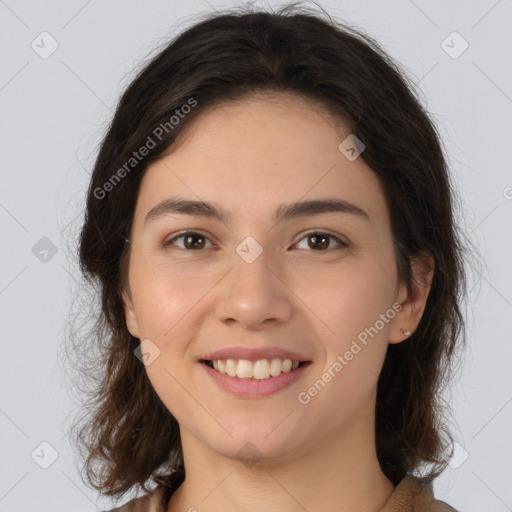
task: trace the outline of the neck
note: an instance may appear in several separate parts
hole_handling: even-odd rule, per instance
[[[185,480],[169,501],[167,512],[200,510],[205,512],[222,510],[226,512],[233,512],[242,510],[282,512],[290,512],[299,510],[325,512],[331,511],[346,512],[357,510],[368,512],[379,512],[395,489],[394,485],[382,472],[376,455],[373,422],[368,419],[374,408],[369,408],[360,415],[360,420],[352,424],[349,432],[334,431],[295,455],[278,461],[262,459],[250,468],[240,461],[218,454],[192,436],[188,430],[181,430],[186,476]]]

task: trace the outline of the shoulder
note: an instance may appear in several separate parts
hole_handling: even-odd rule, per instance
[[[156,488],[142,496],[133,499],[121,506],[114,509],[112,509],[102,512],[165,512],[165,507],[163,502],[164,496],[164,487],[159,484]]]
[[[398,485],[381,512],[458,512],[444,501],[436,500],[434,496],[431,483],[427,483],[420,479],[411,475],[407,475]]]

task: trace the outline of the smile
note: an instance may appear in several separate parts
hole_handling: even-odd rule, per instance
[[[260,359],[253,361],[245,359],[205,360],[201,361],[206,365],[220,373],[232,377],[236,377],[240,379],[251,379],[262,380],[277,377],[283,373],[288,373],[304,365],[306,363],[287,359],[274,358],[270,359]]]
[[[273,359],[260,359],[253,361],[241,359],[209,360],[203,359],[199,361],[201,366],[209,377],[223,390],[239,398],[250,399],[259,399],[271,395],[291,386],[307,374],[312,365],[312,361],[294,361],[286,359],[271,358]],[[231,375],[227,373],[228,369]]]

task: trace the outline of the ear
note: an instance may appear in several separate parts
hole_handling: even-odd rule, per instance
[[[430,255],[415,258],[411,261],[412,281],[412,293],[409,294],[405,283],[400,283],[396,300],[401,303],[402,309],[395,316],[390,323],[389,338],[389,343],[396,344],[408,339],[416,329],[422,317],[430,290],[434,272],[434,260]],[[402,331],[410,331],[411,334],[407,335]]]
[[[136,338],[140,338],[140,334],[139,327],[136,314],[131,296],[130,290],[124,290],[122,293],[122,297],[124,308],[126,322],[127,328],[131,335]]]

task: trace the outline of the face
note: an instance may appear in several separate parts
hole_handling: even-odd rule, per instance
[[[318,440],[357,428],[363,411],[373,411],[377,381],[388,343],[404,340],[399,327],[412,331],[419,319],[410,312],[405,287],[398,281],[388,209],[378,178],[360,157],[350,161],[337,147],[351,132],[321,109],[290,93],[236,101],[203,113],[186,130],[169,155],[150,165],[142,181],[134,217],[128,274],[129,290],[124,295],[127,325],[132,335],[143,341],[143,352],[149,352],[146,370],[155,391],[180,424],[180,430],[214,452],[235,458],[247,441],[256,446],[261,456],[280,461],[312,449]],[[260,377],[268,374],[266,363],[284,371],[272,359],[286,359],[286,351],[303,364],[278,376],[249,379],[224,375],[202,362],[214,352],[226,349],[220,360],[234,359],[237,370],[253,369],[237,359],[256,361]],[[156,206],[169,199],[203,202],[224,213],[224,218],[204,214],[204,208],[188,208],[186,212]],[[293,202],[328,201],[349,202],[354,210],[324,207],[287,209]]]

